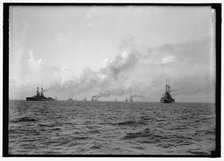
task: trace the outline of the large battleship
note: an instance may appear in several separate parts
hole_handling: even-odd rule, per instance
[[[161,99],[160,100],[161,103],[174,103],[175,101],[175,99],[173,99],[170,93],[170,86],[166,84],[165,88],[165,92]]]
[[[41,88],[41,92],[39,92],[39,87],[37,87],[36,95],[35,95],[32,97],[26,97],[26,101],[54,101],[56,100],[51,97],[45,97],[43,91],[44,93],[43,87]]]

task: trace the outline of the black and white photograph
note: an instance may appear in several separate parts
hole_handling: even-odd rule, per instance
[[[7,128],[7,148],[8,156],[103,156],[178,156],[200,156],[211,157],[217,150],[217,112],[218,106],[217,83],[217,39],[216,35],[217,15],[217,10],[209,5],[140,5],[134,4],[116,5],[88,4],[44,5],[32,4],[26,5],[14,3],[8,6],[8,45],[8,107],[3,107],[8,111],[6,120]]]

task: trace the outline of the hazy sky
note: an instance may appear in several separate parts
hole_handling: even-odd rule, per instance
[[[214,102],[215,94],[215,64],[214,33],[213,35],[214,23],[211,7],[158,7],[148,6],[144,7],[128,6],[105,6],[99,7],[95,6],[43,7],[35,7],[27,6],[23,7],[15,6],[10,8],[9,25],[10,36],[9,51],[9,90],[11,99],[25,99],[26,96],[31,96],[35,94],[37,84],[41,85],[42,80],[46,90],[45,95],[55,97],[59,99],[67,99],[70,95],[74,98],[81,99],[86,96],[88,98],[94,95],[102,96],[99,100],[123,100],[131,93],[137,95],[135,99],[141,101],[158,101],[164,92],[164,85],[168,79],[170,83],[173,97],[180,102]]]

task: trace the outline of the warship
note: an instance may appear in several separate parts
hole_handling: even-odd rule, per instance
[[[129,100],[126,96],[125,102],[134,102],[133,97],[134,96],[130,94]]]
[[[125,98],[125,102],[128,102],[128,98]]]
[[[36,95],[35,95],[32,97],[26,97],[26,101],[54,101],[56,100],[51,97],[45,97],[43,92],[44,92],[43,86],[41,89],[41,92],[39,92],[39,87],[37,87]]]
[[[133,101],[133,96],[130,94],[129,102],[133,102],[134,100]]]
[[[97,96],[92,96],[91,102],[92,101],[93,102],[97,102]]]
[[[170,93],[170,87],[167,83],[165,87],[165,92],[163,96],[161,97],[160,102],[163,103],[174,103],[175,101],[175,99],[173,99]]]
[[[85,102],[87,101],[86,96],[85,99],[84,97],[82,101]]]
[[[71,98],[69,98],[65,101],[76,101]]]
[[[69,98],[65,101],[75,101],[69,94]]]

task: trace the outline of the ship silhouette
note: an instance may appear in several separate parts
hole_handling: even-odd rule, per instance
[[[56,100],[51,97],[45,97],[43,92],[44,92],[43,86],[42,85],[41,92],[39,92],[39,87],[37,87],[36,95],[35,95],[31,97],[26,97],[26,101],[54,101]]]
[[[76,100],[72,100],[74,99],[70,97],[65,101],[74,101]]]
[[[133,101],[133,96],[130,94],[129,102],[133,102],[134,100]]]
[[[174,103],[175,101],[175,99],[173,99],[170,93],[170,87],[167,83],[165,87],[165,92],[163,96],[161,97],[160,102],[163,103]]]
[[[93,102],[97,102],[97,96],[92,96],[91,102],[92,101]]]
[[[85,99],[84,97],[82,101],[85,102],[87,101],[86,96]]]
[[[131,95],[131,92],[130,95],[129,100],[126,96],[125,101],[126,102],[134,102],[133,97],[135,96]]]

